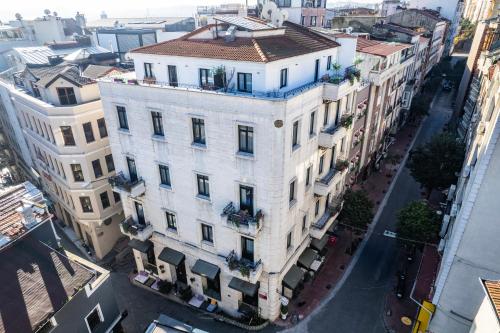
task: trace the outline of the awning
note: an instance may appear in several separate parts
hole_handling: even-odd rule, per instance
[[[128,246],[138,251],[143,253],[147,253],[149,249],[153,247],[153,243],[152,242],[148,240],[144,241],[141,241],[137,239],[132,239],[128,242]]]
[[[191,271],[196,274],[207,277],[208,278],[212,280],[215,279],[220,270],[219,267],[203,260],[199,259],[198,259],[193,267],[192,267]]]
[[[312,249],[310,248],[306,248],[300,256],[298,260],[298,264],[308,269],[312,266],[311,265],[316,258],[317,257],[317,253]]]
[[[287,273],[284,277],[282,281],[282,285],[283,284],[287,287],[293,290],[298,286],[302,279],[303,279],[304,273],[298,266],[294,265],[293,264]]]
[[[320,239],[313,238],[311,242],[310,246],[318,251],[322,251],[328,242],[329,236],[330,235],[326,234]]]
[[[259,288],[257,284],[254,284],[235,277],[233,277],[230,282],[228,286],[232,289],[239,291],[249,296],[255,296]]]
[[[161,252],[158,257],[158,259],[162,261],[173,265],[177,267],[184,260],[185,256],[184,254],[171,248],[167,247],[165,247]]]

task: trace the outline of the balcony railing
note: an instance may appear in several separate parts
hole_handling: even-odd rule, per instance
[[[259,278],[262,271],[262,263],[261,259],[255,262],[252,261],[245,258],[239,258],[233,249],[226,258],[226,262],[228,267],[230,271],[234,273],[238,272],[241,277],[249,279],[251,283],[255,283]]]
[[[223,209],[221,216],[223,217],[227,217],[227,222],[229,226],[236,228],[238,232],[255,236],[261,228],[264,215],[261,210],[258,210],[255,215],[250,215],[247,211],[241,210],[237,210],[232,201]]]
[[[132,181],[125,176],[122,171],[120,172],[114,176],[109,177],[108,180],[109,184],[115,189],[119,191],[129,193],[131,196],[136,197],[141,195],[145,193],[145,184],[141,177],[134,181]]]
[[[153,227],[149,223],[141,224],[130,216],[123,220],[120,224],[120,229],[122,233],[130,237],[130,238],[134,238],[139,240],[144,241],[150,238],[153,232]]]
[[[319,133],[318,140],[318,146],[325,148],[331,148],[345,136],[347,132],[346,128],[340,124],[335,124],[323,130]]]
[[[339,195],[331,201],[322,217],[314,223],[312,225],[310,232],[312,237],[319,239],[323,237],[323,236],[336,220],[341,210],[343,205],[343,201],[342,196]]]

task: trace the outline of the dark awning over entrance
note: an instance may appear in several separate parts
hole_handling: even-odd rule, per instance
[[[168,263],[177,267],[180,263],[184,260],[185,256],[184,254],[171,248],[167,247],[165,247],[161,252],[158,257],[158,259],[164,262]]]
[[[128,243],[129,246],[134,249],[138,251],[143,253],[147,253],[149,249],[153,247],[153,244],[150,240],[142,241],[135,239],[131,239]]]
[[[310,248],[306,248],[300,256],[298,260],[298,264],[308,269],[312,266],[311,265],[316,258],[317,257],[317,253],[313,250]]]
[[[230,282],[228,286],[232,289],[239,291],[249,296],[255,296],[258,290],[258,286],[257,284],[253,284],[235,277],[233,277]]]
[[[322,251],[328,242],[329,236],[330,235],[326,234],[320,239],[313,238],[310,245],[312,245],[310,246],[318,251]]]
[[[298,286],[304,275],[304,273],[298,266],[294,265],[293,264],[283,279],[282,282],[285,286],[293,290]]]
[[[207,277],[208,278],[212,280],[215,279],[220,270],[219,267],[203,260],[199,259],[198,259],[195,264],[192,268],[191,271],[196,274]]]

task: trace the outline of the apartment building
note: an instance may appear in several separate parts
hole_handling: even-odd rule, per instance
[[[179,39],[130,51],[136,71],[113,79],[101,79],[99,84],[117,175],[110,180],[115,191],[120,192],[126,218],[121,225],[122,231],[130,237],[139,273],[175,283],[178,289],[190,288],[195,293],[227,312],[237,316],[241,307],[250,307],[264,318],[274,319],[278,316],[281,297],[291,298],[299,292],[303,276],[317,270],[331,229],[341,207],[353,121],[362,111],[356,106],[358,90],[363,89],[357,69],[352,66],[356,51],[355,39],[351,37],[342,44],[293,23],[286,22],[278,28],[256,18],[219,17],[216,25],[203,27]],[[336,71],[332,63],[342,64]]]
[[[326,24],[326,4],[327,0],[258,0],[258,7],[260,8],[269,2],[274,2],[280,10],[286,11],[287,15],[286,20],[293,23],[299,24],[306,27],[324,27]]]
[[[464,2],[463,18],[468,20],[473,23],[476,23],[487,19],[498,14],[498,7],[499,3],[495,0],[468,0]]]
[[[436,281],[433,302],[437,307],[430,326],[431,331],[439,332],[443,331],[468,332],[484,298],[484,291],[479,280],[496,280],[500,278],[498,256],[500,248],[497,238],[499,231],[497,205],[499,183],[498,172],[500,168],[500,108],[499,104],[500,92],[500,67],[499,63],[500,51],[498,46],[482,52],[477,64],[477,72],[475,76],[478,82],[478,92],[471,90],[470,94],[477,94],[477,99],[466,127],[465,141],[466,145],[466,156],[457,184],[451,187],[448,194],[449,204],[444,216],[440,234],[441,240],[438,250],[443,253],[441,264]]]
[[[1,86],[3,107],[14,113],[12,125],[18,131],[22,131],[22,147],[19,151],[28,154],[25,162],[38,173],[41,184],[53,202],[56,215],[78,238],[90,248],[94,259],[101,259],[110,251],[120,236],[119,223],[123,218],[119,195],[112,191],[107,179],[110,175],[114,175],[114,168],[105,121],[102,110],[97,83],[94,79],[82,76],[80,67],[64,63],[59,65],[32,68],[26,67],[24,71],[17,74],[13,84],[2,81]]]

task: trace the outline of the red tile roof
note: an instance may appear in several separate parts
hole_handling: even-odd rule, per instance
[[[483,280],[483,282],[489,298],[496,313],[498,318],[500,319],[500,281],[487,280]]]
[[[402,50],[410,47],[413,45],[408,44],[389,42],[380,41],[364,39],[362,38],[358,38],[357,43],[357,51],[359,52],[371,54],[385,57]]]
[[[201,31],[208,29],[207,27],[202,28],[195,31],[178,39],[168,41],[135,49],[130,52],[135,53],[164,55],[231,60],[240,61],[261,62],[265,63],[282,59],[319,51],[339,46],[338,43],[306,28],[289,22],[284,22],[285,31],[284,35],[252,38],[247,38],[237,37],[233,42],[226,42],[223,38],[215,39],[195,39],[189,38]]]

